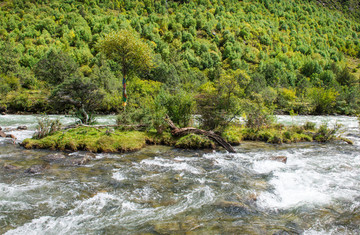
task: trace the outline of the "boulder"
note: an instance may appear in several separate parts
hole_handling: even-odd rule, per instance
[[[1,112],[1,115],[6,115],[6,113],[5,112]]]
[[[275,157],[271,157],[270,160],[272,160],[284,163],[285,165],[287,162],[287,157],[285,156],[277,156]]]
[[[19,126],[18,125],[17,130],[27,130],[28,129],[27,126]]]
[[[5,138],[6,136],[6,134],[2,131],[0,129],[0,137],[1,137]]]

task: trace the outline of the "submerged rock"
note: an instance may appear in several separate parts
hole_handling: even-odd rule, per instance
[[[50,154],[42,157],[43,160],[48,162],[52,162],[61,160],[66,158],[66,156],[60,153],[55,153],[57,154]]]
[[[221,201],[216,202],[214,205],[219,208],[230,214],[239,215],[245,215],[250,214],[250,208],[246,205],[245,204],[240,202],[230,201],[221,200]]]
[[[85,156],[81,158],[79,158],[71,159],[71,164],[74,165],[84,165],[90,161],[92,157],[88,155]]]
[[[44,165],[34,165],[24,171],[26,172],[24,173],[37,174],[41,173],[45,170],[49,168],[49,167],[50,166],[46,165],[42,164]]]
[[[5,162],[4,167],[5,169],[10,170],[19,170],[20,168],[20,167],[9,164],[6,164]]]

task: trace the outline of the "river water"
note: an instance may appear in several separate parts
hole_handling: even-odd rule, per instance
[[[0,234],[139,234],[143,233],[158,234],[360,234],[360,136],[357,118],[336,116],[329,117],[315,116],[277,116],[278,121],[287,125],[304,123],[309,120],[319,124],[326,122],[330,125],[343,124],[342,135],[354,141],[354,146],[339,142],[327,144],[309,143],[274,145],[262,143],[245,142],[236,148],[237,153],[231,154],[221,151],[190,151],[161,146],[150,146],[136,153],[116,154],[94,154],[92,160],[83,165],[73,165],[64,160],[50,162],[43,172],[35,174],[25,172],[32,165],[45,164],[44,157],[55,152],[42,150],[26,150],[6,139],[0,139]],[[32,136],[36,125],[36,116],[5,115],[0,117],[0,127],[14,127],[27,124],[29,131],[12,131],[19,141]],[[90,154],[85,152],[65,153],[66,159],[76,159]],[[114,124],[114,116],[100,117],[99,122]],[[53,116],[50,118],[60,118],[63,123],[68,124],[74,121],[71,117]],[[279,156],[287,156],[287,164],[270,159]],[[6,169],[8,165],[16,166],[18,169]]]

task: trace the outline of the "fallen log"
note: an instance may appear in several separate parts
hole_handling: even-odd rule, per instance
[[[191,127],[181,128],[176,127],[176,126],[168,116],[166,116],[165,120],[168,124],[170,126],[171,132],[173,136],[183,136],[192,133],[206,136],[211,139],[213,140],[223,147],[229,152],[231,153],[235,153],[236,152],[233,147],[220,136],[211,131],[207,131]]]

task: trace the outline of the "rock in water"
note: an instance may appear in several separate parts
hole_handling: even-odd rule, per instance
[[[283,162],[285,165],[287,162],[287,157],[285,156],[275,156],[277,157],[272,157],[269,159],[276,161]]]
[[[19,126],[18,125],[17,130],[27,130],[28,129],[27,126]]]
[[[9,138],[16,139],[16,137],[12,134],[7,134],[6,137]]]
[[[89,156],[83,156],[85,157],[73,159],[71,162],[72,162],[72,165],[84,165],[90,161],[91,157]]]
[[[42,157],[43,160],[48,162],[52,162],[61,160],[66,158],[66,156],[60,153],[55,153],[57,154],[50,154]]]
[[[34,165],[29,168],[25,170],[25,173],[36,174],[42,173],[44,170],[48,168],[48,165]]]
[[[2,131],[0,129],[0,137],[1,137],[5,138],[6,136],[6,134]]]

